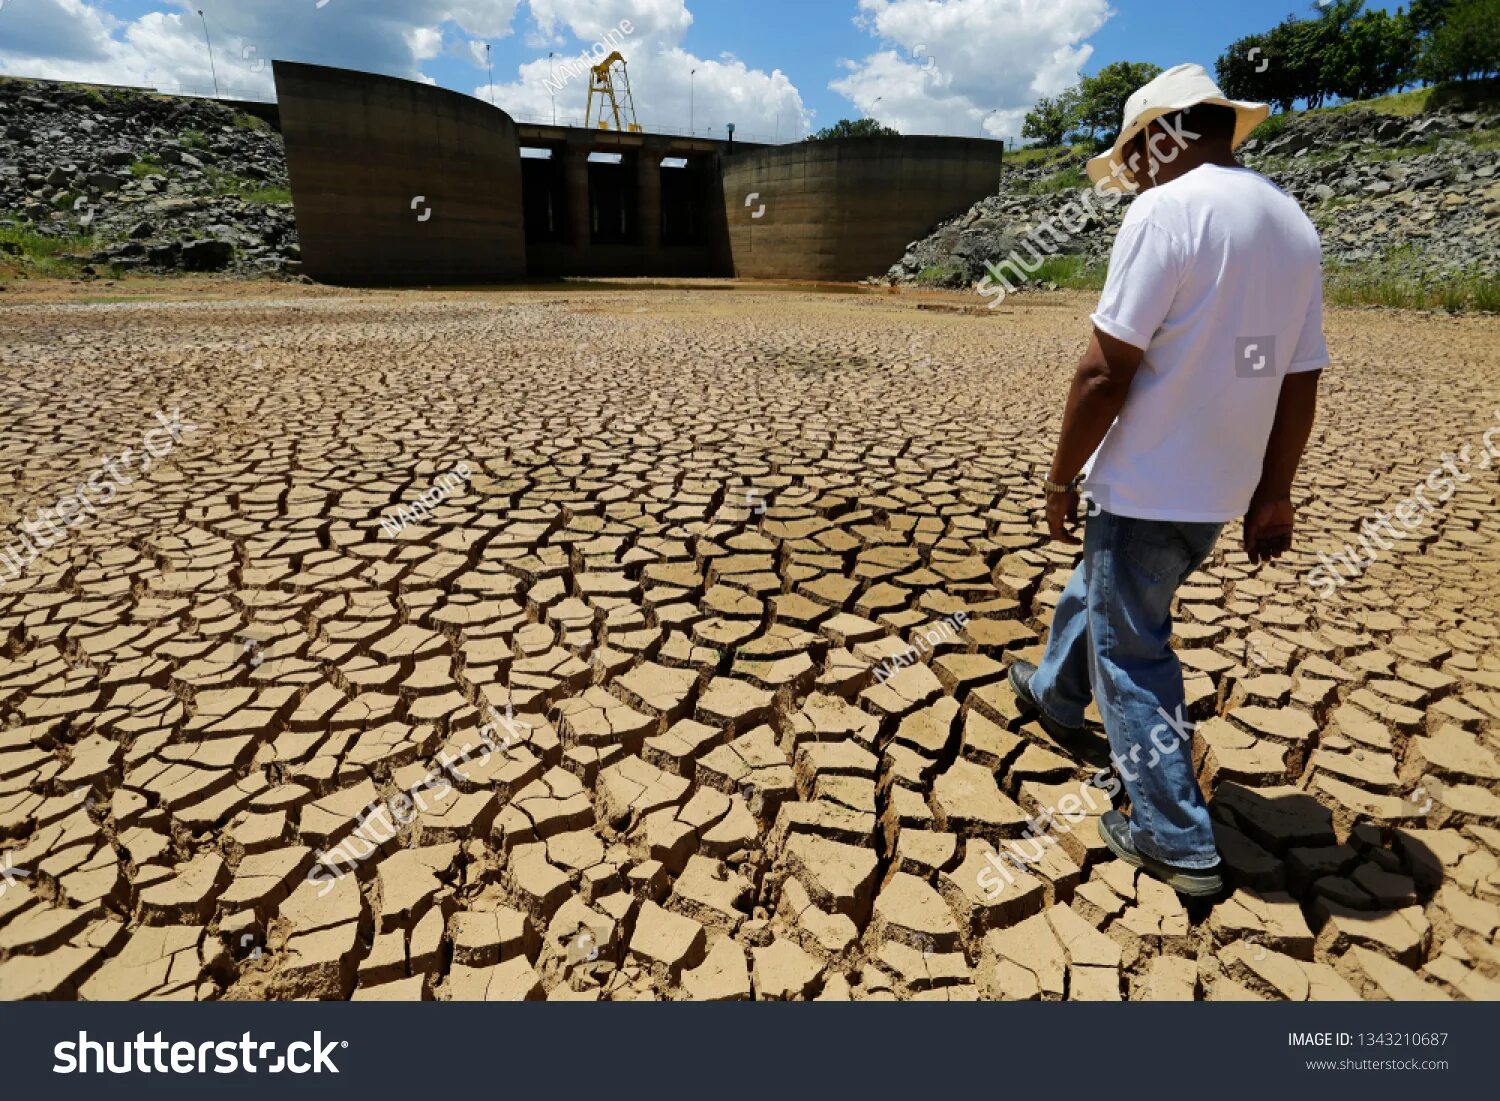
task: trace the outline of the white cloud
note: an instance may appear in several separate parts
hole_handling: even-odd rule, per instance
[[[269,96],[274,92],[269,58],[286,57],[428,81],[419,65],[441,53],[444,27],[450,25],[465,35],[496,39],[510,35],[520,0],[330,0],[321,8],[312,0],[163,0],[163,9],[126,23],[103,11],[104,0],[10,0],[0,12],[0,70],[19,75],[209,90],[213,79],[197,9],[202,6],[214,47],[214,69],[224,93]]]
[[[1023,116],[1039,96],[1053,95],[1074,82],[1093,49],[1083,41],[1099,30],[1113,13],[1106,0],[871,0],[860,0],[856,23],[880,40],[883,48],[859,61],[844,61],[845,75],[829,84],[864,115],[869,114],[907,134],[979,135],[1001,138],[1018,136]]]
[[[795,85],[783,71],[754,69],[730,54],[701,58],[682,46],[694,20],[684,0],[530,0],[523,6],[521,0],[329,0],[321,9],[311,0],[161,0],[162,8],[126,22],[108,14],[105,0],[7,0],[0,14],[0,71],[22,75],[183,89],[208,94],[216,79],[223,94],[268,97],[275,93],[270,59],[279,57],[361,69],[433,83],[423,64],[448,53],[484,75],[484,42],[515,34],[518,12],[527,15],[525,40],[537,55],[517,68],[513,80],[496,82],[495,102],[520,118],[550,119],[554,113],[548,75],[564,76],[566,60],[613,35],[628,62],[639,121],[648,129],[685,131],[692,122],[698,131],[722,136],[731,121],[745,140],[791,139],[806,134],[811,118]],[[589,78],[581,72],[556,92],[558,120],[583,121]],[[197,7],[202,4],[214,50],[211,70]],[[489,100],[492,89],[482,84],[472,94]]]
[[[530,0],[529,7],[541,33],[549,37],[556,36],[559,27],[564,26],[580,41],[589,44],[599,40],[626,21],[642,39],[666,46],[679,44],[694,20],[683,0]]]
[[[679,45],[693,21],[684,0],[529,0],[537,36],[526,41],[569,42],[552,60],[543,55],[520,66],[515,80],[474,89],[476,97],[493,100],[515,117],[577,125],[583,123],[588,99],[588,78],[578,52],[607,41],[612,32],[626,60],[639,122],[647,130],[696,132],[724,137],[727,123],[735,123],[739,137],[751,141],[795,138],[805,135],[811,118],[796,87],[784,72],[753,69],[729,54],[705,60]],[[548,84],[549,79],[566,81],[554,95]],[[570,60],[577,75],[567,76]],[[622,24],[632,29],[622,36]]]
[[[405,33],[407,45],[414,59],[421,61],[436,57],[441,53],[443,41],[441,29],[437,27],[415,27]]]

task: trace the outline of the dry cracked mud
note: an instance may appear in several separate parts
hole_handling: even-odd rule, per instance
[[[0,997],[108,999],[1492,999],[1500,994],[1500,518],[1495,470],[1478,459],[1500,403],[1500,322],[1334,311],[1322,421],[1310,451],[1299,551],[1254,573],[1229,533],[1180,596],[1177,640],[1232,894],[1192,905],[1105,855],[1097,836],[1099,744],[1061,747],[1019,714],[1002,673],[1012,656],[1035,656],[1074,555],[1044,541],[1038,493],[1090,302],[1055,294],[984,316],[901,298],[690,289],[432,294],[315,294],[103,304],[25,301],[2,308],[4,539],[179,408],[194,430],[0,590]],[[1467,444],[1453,494],[1358,578],[1325,601],[1301,575]],[[978,878],[1035,816],[1058,806],[1080,818],[996,899]],[[929,631],[938,644],[883,684],[875,670]],[[471,476],[422,516],[410,505],[463,463]],[[460,759],[498,714],[514,733],[496,751]]]

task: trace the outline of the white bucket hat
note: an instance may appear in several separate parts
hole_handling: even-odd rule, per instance
[[[1202,66],[1197,64],[1182,64],[1167,70],[1132,94],[1126,104],[1121,130],[1111,150],[1090,160],[1087,167],[1089,176],[1096,184],[1119,174],[1114,168],[1117,164],[1127,179],[1133,178],[1121,155],[1126,144],[1150,122],[1158,118],[1204,103],[1226,106],[1237,112],[1237,122],[1231,147],[1238,147],[1271,113],[1267,104],[1228,99]]]

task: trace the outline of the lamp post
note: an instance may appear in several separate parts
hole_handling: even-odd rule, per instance
[[[690,71],[690,136],[693,136],[695,132],[695,83],[696,67]]]
[[[982,118],[980,126],[979,135],[983,138],[985,131],[985,124],[992,115],[999,112],[1000,108],[995,108],[990,111]]]
[[[549,50],[549,91],[551,95],[552,111],[552,125],[557,126],[556,100],[555,63],[554,64],[555,52]]]
[[[491,56],[491,44],[485,43],[486,60],[489,82],[490,99],[493,107],[495,105],[493,71]]]
[[[216,69],[214,65],[211,42],[205,16],[202,9],[197,9],[204,31],[214,88],[215,99],[220,97],[219,88],[217,84]]]

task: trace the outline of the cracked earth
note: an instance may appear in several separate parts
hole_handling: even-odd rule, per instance
[[[1176,641],[1198,730],[1193,755],[1213,807],[1232,890],[1219,901],[1188,903],[1109,856],[1095,833],[1102,742],[1063,748],[1019,714],[1003,673],[1012,656],[1035,657],[1074,556],[1043,540],[1039,490],[1091,302],[1056,294],[983,317],[897,298],[705,290],[331,295],[289,289],[282,297],[88,305],[29,301],[3,308],[3,539],[178,407],[197,429],[0,592],[0,997],[92,999],[1493,999],[1500,995],[1500,518],[1495,470],[1475,466],[1425,524],[1327,601],[1298,576],[1491,426],[1500,403],[1500,326],[1496,320],[1333,312],[1323,415],[1308,457],[1302,543],[1290,560],[1253,573],[1230,536],[1180,594]],[[987,855],[1017,845],[1030,819],[1070,796],[1086,813],[996,900],[979,886]],[[465,462],[472,478],[393,537],[380,526]],[[883,684],[874,670],[959,611],[969,618]],[[521,737],[460,762],[498,715]]]

